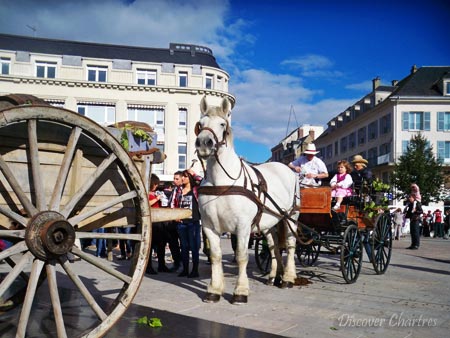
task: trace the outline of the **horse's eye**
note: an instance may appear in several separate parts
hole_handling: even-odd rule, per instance
[[[221,127],[225,129],[226,125],[226,123],[221,123]]]

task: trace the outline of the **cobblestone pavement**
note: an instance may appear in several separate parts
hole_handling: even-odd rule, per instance
[[[133,304],[150,307],[154,311],[163,311],[288,337],[448,337],[450,326],[450,240],[422,238],[420,250],[406,250],[410,242],[409,236],[394,242],[390,266],[384,275],[376,275],[366,255],[359,278],[354,284],[345,284],[339,268],[339,257],[321,254],[315,266],[306,268],[298,267],[298,275],[309,279],[312,283],[306,286],[296,286],[292,289],[281,289],[264,285],[265,277],[261,276],[256,266],[252,249],[248,270],[251,292],[248,305],[231,305],[230,301],[237,272],[237,265],[231,261],[233,257],[229,239],[222,239],[222,246],[224,253],[224,268],[226,280],[226,293],[218,304],[210,304],[202,302],[210,276],[210,266],[203,255],[200,270],[200,278],[194,279],[178,277],[173,273],[162,273],[144,278]]]

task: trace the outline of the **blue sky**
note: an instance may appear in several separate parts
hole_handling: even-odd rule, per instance
[[[34,35],[27,25],[37,29],[36,36],[41,37],[165,48],[172,42],[201,44],[211,48],[222,68],[230,74],[230,91],[236,98],[232,124],[236,149],[239,155],[253,162],[262,162],[270,157],[270,149],[286,135],[290,113],[295,111],[295,119],[291,116],[289,132],[301,124],[325,125],[330,119],[370,91],[373,78],[380,76],[382,84],[389,84],[394,79],[399,80],[407,76],[412,65],[423,66],[450,65],[450,40],[449,36],[450,4],[449,0],[354,0],[258,0],[138,0],[134,1],[114,0],[44,0],[37,2],[32,0],[0,1],[0,33]]]

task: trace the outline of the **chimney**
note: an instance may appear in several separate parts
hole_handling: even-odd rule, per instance
[[[373,86],[373,91],[375,91],[377,87],[378,88],[380,85],[380,77],[378,76],[372,80]]]
[[[392,86],[397,86],[398,82],[398,80],[392,80],[391,84],[392,82]]]
[[[411,68],[411,74],[414,74],[417,70],[417,66],[415,65],[414,64]]]
[[[311,138],[313,142],[315,139],[315,133],[314,129],[310,129],[309,131],[309,135]]]

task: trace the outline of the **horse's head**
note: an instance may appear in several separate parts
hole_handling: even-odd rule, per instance
[[[203,97],[200,104],[201,114],[202,114],[200,119],[195,126],[195,132],[197,136],[195,144],[198,156],[205,159],[217,152],[221,146],[226,146],[232,142],[231,137],[231,129],[230,125],[231,119],[231,106],[230,101],[226,98],[223,99],[221,104],[219,107],[207,106],[206,97]]]

